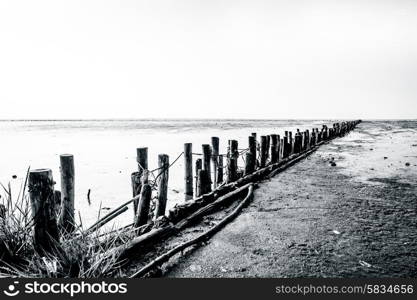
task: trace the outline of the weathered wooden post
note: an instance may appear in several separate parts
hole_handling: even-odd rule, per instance
[[[36,169],[29,172],[28,186],[31,205],[32,215],[34,223],[34,246],[36,250],[42,254],[46,253],[50,253],[59,247],[59,232],[55,212],[54,189],[54,183],[51,169]]]
[[[133,197],[137,196],[141,191],[141,185],[143,172],[148,169],[148,148],[146,147],[136,148],[137,156],[136,158],[138,166],[138,171],[131,174],[132,189],[132,193]],[[140,200],[137,200],[133,202],[133,207],[134,215],[136,215],[138,202]]]
[[[289,147],[289,155],[292,154],[294,149],[293,148],[293,138],[292,131],[289,131],[288,141]]]
[[[260,139],[260,167],[262,168],[266,166],[267,152],[266,150],[267,146],[267,137],[265,136],[261,136]]]
[[[141,189],[140,198],[138,204],[137,210],[134,221],[134,227],[139,227],[148,223],[149,212],[152,193],[152,189],[150,185],[148,184],[143,184]]]
[[[213,188],[216,188],[218,184],[218,174],[217,176],[218,170],[218,165],[219,147],[219,138],[217,137],[213,137],[211,138],[212,150],[212,154],[213,172]]]
[[[202,159],[198,158],[197,160],[196,158],[195,165],[195,193],[197,197],[198,195],[198,178],[199,170],[203,169],[202,168]]]
[[[192,154],[192,143],[185,143],[184,146],[184,173],[185,189],[184,187],[185,200],[188,200],[193,199],[193,175]]]
[[[266,159],[267,161],[270,156],[270,151],[271,137],[272,136],[268,135],[266,137]]]
[[[278,134],[276,134],[276,157],[278,163],[280,160],[280,135]]]
[[[302,140],[301,135],[298,131],[295,135],[294,140],[294,151],[292,151],[296,154],[300,153],[302,149],[301,146],[301,141],[302,143],[301,138]]]
[[[227,182],[229,183],[234,181],[237,180],[237,165],[236,160],[234,157],[230,157],[228,158],[227,171],[228,169],[227,176]]]
[[[217,160],[218,162],[217,179],[217,183],[218,185],[222,183],[223,181],[223,156],[221,155],[219,155]]]
[[[285,136],[283,138],[283,147],[282,156],[284,159],[288,157],[289,155],[290,147],[288,142],[288,138],[289,137]]]
[[[210,180],[210,191],[211,189],[211,159],[212,153],[211,148],[209,144],[204,144],[202,145],[203,159],[203,170],[206,170]]]
[[[271,137],[271,152],[270,150],[271,156],[271,163],[277,163],[279,159],[278,144],[279,140],[279,136],[277,134],[273,134],[269,137]]]
[[[211,189],[211,186],[210,177],[207,170],[199,170],[198,173],[197,195],[197,197],[209,193]]]
[[[252,157],[250,162],[253,164],[248,166],[252,173],[254,170],[255,172],[256,166],[257,152],[256,138],[252,135],[248,137],[248,144],[249,152],[251,155]],[[247,174],[246,172],[245,174]]]
[[[165,154],[159,154],[158,159],[158,166],[160,169],[159,179],[158,184],[158,194],[156,206],[155,217],[156,218],[166,215],[165,214],[167,199],[168,184],[169,172],[169,156]]]
[[[245,166],[244,175],[246,175],[250,174],[255,171],[255,160],[253,154],[249,152],[246,152],[245,161]]]
[[[74,160],[73,155],[69,154],[60,155],[60,162],[61,184],[61,211],[59,221],[59,227],[66,233],[72,233],[75,227],[74,212]]]

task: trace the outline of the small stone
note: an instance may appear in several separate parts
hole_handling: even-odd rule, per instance
[[[201,266],[199,265],[194,265],[194,264],[190,266],[190,270],[193,272],[197,272],[201,271]]]
[[[13,175],[12,177],[13,179],[17,179],[17,175]]]
[[[331,162],[331,166],[333,167],[337,165],[336,164],[335,162]]]
[[[370,147],[370,151],[373,151],[375,149],[371,148]]]
[[[410,164],[411,163],[407,162],[406,161],[405,166],[410,166]]]
[[[385,156],[384,159],[388,159],[389,158]]]

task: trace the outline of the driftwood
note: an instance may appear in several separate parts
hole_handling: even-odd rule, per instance
[[[106,223],[119,215],[127,210],[126,206],[130,204],[135,201],[139,201],[140,195],[138,195],[133,198],[129,200],[112,211],[107,214],[92,225],[87,229],[84,232],[84,234],[88,232],[89,233],[93,232],[99,228],[102,226],[98,226],[104,222],[104,221],[108,221]]]
[[[207,206],[195,212],[181,222],[175,225],[169,223],[165,226],[161,228],[157,228],[153,229],[149,232],[135,238],[126,245],[123,245],[113,249],[111,251],[108,255],[112,256],[116,253],[121,253],[117,256],[119,261],[127,260],[136,255],[140,249],[153,244],[168,236],[171,236],[194,222],[198,219],[212,211],[216,208],[220,207],[250,187],[250,183],[219,198],[215,201]]]
[[[158,266],[167,261],[174,255],[179,252],[180,252],[193,245],[205,241],[211,237],[220,230],[228,223],[238,216],[243,207],[247,205],[252,198],[254,186],[250,184],[247,196],[243,199],[235,209],[217,224],[213,227],[204,233],[193,239],[180,245],[160,256],[154,260],[149,263],[144,267],[134,274],[129,277],[132,278],[137,278],[142,276],[151,271],[154,267]],[[245,190],[247,187],[245,185]]]
[[[128,210],[128,207],[125,206],[110,215],[112,216],[108,216],[104,218],[103,218],[97,222],[92,226],[84,232],[84,235],[89,234],[97,230],[115,218],[123,213]]]

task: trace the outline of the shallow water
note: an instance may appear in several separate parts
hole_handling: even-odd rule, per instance
[[[329,154],[335,157],[338,166],[342,168],[342,172],[351,177],[357,181],[376,184],[382,184],[388,178],[395,177],[401,173],[401,182],[405,184],[417,184],[417,121],[370,121],[361,123],[357,130],[352,131],[350,134],[340,139],[336,139],[328,146],[335,150]],[[342,147],[347,150],[341,152],[336,151]],[[359,153],[358,148],[367,150]]]

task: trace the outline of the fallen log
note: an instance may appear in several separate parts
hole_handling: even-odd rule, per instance
[[[198,219],[212,211],[216,208],[220,207],[247,189],[253,184],[248,184],[219,198],[214,202],[207,206],[195,212],[181,222],[175,225],[172,223],[160,228],[155,228],[148,232],[135,238],[127,244],[112,249],[110,254],[106,254],[114,257],[115,253],[120,253],[117,260],[120,262],[125,261],[136,255],[142,249],[157,242],[166,237],[171,236],[177,233],[194,222]]]
[[[90,233],[93,232],[98,229],[97,226],[106,220],[109,219],[108,221],[112,220],[123,212],[127,210],[126,206],[132,203],[140,198],[140,194],[131,199],[121,205],[112,211],[107,214],[92,225],[83,232],[82,234]]]
[[[149,263],[144,267],[137,272],[130,276],[130,278],[137,278],[143,276],[154,268],[169,260],[173,256],[177,253],[180,252],[193,245],[205,241],[211,237],[220,230],[228,223],[238,216],[240,212],[249,202],[252,199],[254,186],[251,183],[249,186],[248,194],[231,213],[224,218],[217,224],[213,227],[204,233],[193,239],[180,245],[160,256],[154,260]],[[245,189],[247,188],[245,185]]]

